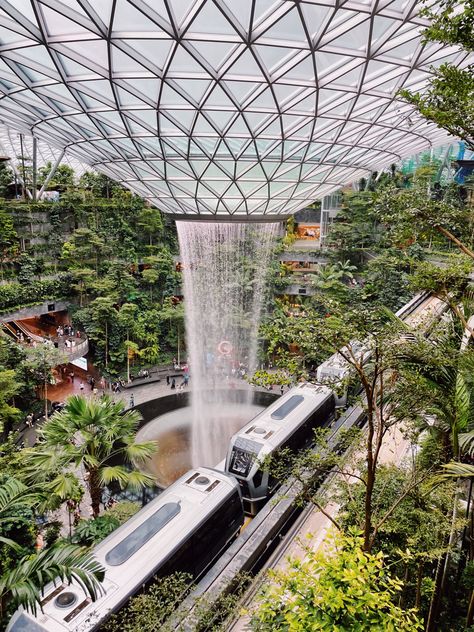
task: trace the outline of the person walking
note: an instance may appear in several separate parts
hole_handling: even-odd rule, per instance
[[[84,390],[84,384],[81,380],[80,385],[79,387],[81,392],[82,394]]]
[[[133,392],[130,396],[129,407],[132,408],[135,406],[134,396]]]
[[[26,425],[30,428],[34,427],[33,426],[33,414],[31,413],[29,413],[26,418]]]
[[[280,394],[283,395],[284,393],[284,385],[282,384],[280,388]]]

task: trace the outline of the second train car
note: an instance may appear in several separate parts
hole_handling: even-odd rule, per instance
[[[277,485],[261,465],[264,459],[278,451],[287,448],[295,451],[309,446],[314,438],[314,429],[326,425],[333,419],[335,408],[334,395],[330,388],[304,383],[293,388],[258,415],[231,438],[225,464],[225,471],[236,478],[241,489],[245,512],[253,517],[272,494]]]

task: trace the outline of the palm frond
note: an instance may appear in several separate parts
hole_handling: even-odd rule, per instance
[[[0,596],[14,602],[15,606],[22,606],[36,614],[38,603],[41,597],[41,592],[48,583],[55,581],[76,582],[95,601],[102,591],[100,584],[104,577],[105,573],[103,568],[86,549],[72,545],[52,547],[32,556],[22,558],[15,569],[3,574],[0,580]]]
[[[36,488],[27,488],[23,483],[12,477],[5,480],[3,484],[0,485],[0,524],[5,519],[4,515],[16,508],[28,506],[31,507],[38,503],[42,497],[42,493]]]
[[[465,464],[460,462],[451,462],[442,466],[442,472],[439,476],[440,479],[467,478],[474,477],[474,466],[469,464]]]
[[[58,472],[66,468],[71,461],[71,451],[62,449],[54,446],[50,447],[45,445],[25,450],[25,476],[27,481],[42,482],[48,479],[52,473]]]
[[[62,500],[66,500],[77,496],[78,489],[80,486],[79,480],[76,475],[71,472],[64,472],[55,477],[47,483],[46,488],[50,495],[52,494],[57,496]]]
[[[463,452],[467,453],[471,455],[474,453],[474,430],[464,433],[459,434],[459,444]]]
[[[123,489],[127,484],[129,471],[125,467],[118,465],[116,466],[106,466],[102,467],[99,471],[100,480],[103,485],[107,485],[113,482],[118,482]]]
[[[148,459],[156,453],[158,446],[156,441],[137,442],[133,441],[133,442],[126,444],[123,449],[123,452],[128,460],[133,463],[142,463]]]
[[[138,490],[142,489],[146,487],[153,487],[156,483],[156,479],[152,476],[143,472],[134,470],[129,472],[128,471],[127,482],[127,487],[133,490]]]

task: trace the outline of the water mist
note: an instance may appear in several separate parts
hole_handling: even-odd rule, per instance
[[[197,222],[176,221],[183,269],[187,344],[190,375],[192,418],[192,465],[215,465],[223,458],[228,440],[235,429],[231,420],[230,390],[245,387],[246,383],[239,376],[256,368],[257,338],[263,302],[265,279],[278,227],[277,223]],[[248,386],[248,400],[242,404],[251,404],[252,391]]]

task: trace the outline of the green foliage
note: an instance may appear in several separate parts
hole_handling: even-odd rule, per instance
[[[11,257],[16,252],[18,245],[18,236],[13,223],[11,215],[2,208],[0,208],[0,263],[3,264],[7,258]]]
[[[374,490],[373,502],[376,509],[375,522],[388,516],[379,529],[376,542],[376,551],[382,551],[394,565],[402,562],[397,570],[402,577],[408,560],[400,560],[399,551],[409,549],[414,557],[410,564],[412,573],[421,558],[428,562],[436,559],[440,552],[444,550],[446,540],[451,528],[451,512],[454,493],[454,485],[450,484],[434,487],[430,478],[426,479],[426,471],[415,472],[393,465],[383,465],[379,468]],[[340,517],[344,528],[354,527],[359,528],[363,524],[364,514],[365,488],[362,482],[341,485],[343,511]],[[401,493],[405,490],[408,492],[399,503]],[[413,485],[415,479],[419,484]]]
[[[8,426],[19,420],[21,412],[17,407],[12,404],[14,396],[19,392],[20,388],[16,371],[13,369],[3,370],[0,365],[0,433],[7,426]]]
[[[448,62],[433,70],[434,76],[430,81],[428,90],[421,93],[412,93],[408,90],[401,91],[401,96],[418,110],[420,114],[454,136],[463,139],[470,148],[474,150],[474,73],[472,64],[463,70]],[[424,34],[426,40],[461,46],[467,52],[472,52],[474,48],[474,0],[467,0],[461,4],[453,0],[444,0],[436,5],[436,10],[432,12],[431,7],[424,12],[433,20]]]
[[[120,190],[120,185],[109,177],[95,172],[86,171],[80,178],[79,183],[81,187],[91,192],[92,195],[97,198],[109,198],[116,192]]]
[[[339,257],[343,260],[348,260],[352,263],[358,263],[360,251],[374,246],[377,241],[377,226],[375,222],[373,205],[374,193],[370,191],[361,191],[350,193],[344,193],[343,198],[342,208],[334,222],[330,226],[326,244],[331,248],[335,248]]]
[[[74,543],[86,546],[96,545],[116,529],[120,525],[120,521],[115,517],[109,514],[105,514],[96,518],[80,520],[74,531],[73,540]]]
[[[232,591],[220,595],[216,598],[211,595],[207,594],[196,597],[193,601],[192,619],[188,620],[188,609],[179,610],[179,605],[192,589],[191,576],[183,573],[175,573],[166,577],[155,580],[143,593],[132,598],[126,607],[107,621],[103,628],[104,632],[154,632],[158,629],[162,632],[184,632],[191,629],[197,632],[225,632],[228,628],[225,622],[234,614],[243,593],[250,579],[246,573],[237,577],[233,583]]]
[[[436,11],[432,11],[431,8],[424,11],[424,15],[430,18],[431,22],[430,26],[424,31],[425,38],[429,41],[437,41],[446,44],[458,44],[468,51],[474,51],[474,4],[473,0],[464,0],[460,8],[459,3],[455,0],[441,0],[436,6]]]
[[[36,612],[42,589],[51,581],[59,579],[65,581],[75,580],[82,584],[93,599],[97,596],[100,582],[104,576],[104,571],[98,562],[86,550],[70,545],[53,547],[32,555],[35,534],[33,529],[32,510],[42,499],[44,494],[33,487],[28,488],[21,482],[11,477],[4,480],[0,485],[0,615],[5,616],[7,606],[24,606]]]
[[[453,198],[448,192],[439,199],[434,199],[427,193],[426,184],[423,180],[418,180],[411,189],[398,190],[390,187],[380,192],[377,198],[375,209],[376,217],[387,227],[389,236],[393,243],[404,249],[410,246],[416,241],[426,244],[430,237],[434,236],[442,243],[447,243],[443,237],[460,247],[455,238],[464,241],[470,247],[471,233],[470,228],[471,212],[469,208]]]
[[[54,414],[39,430],[39,441],[35,447],[24,452],[28,465],[28,479],[47,484],[50,490],[64,500],[70,499],[71,486],[76,478],[68,470],[70,466],[78,467],[82,465],[88,474],[86,482],[91,499],[94,516],[98,515],[105,486],[113,482],[124,488],[140,489],[144,486],[151,486],[154,482],[153,478],[134,469],[126,468],[142,463],[156,451],[156,442],[137,442],[135,438],[137,427],[141,417],[137,411],[131,410],[124,412],[125,404],[121,401],[115,401],[107,396],[89,399],[81,396],[71,396],[63,410]],[[112,465],[110,461],[111,457],[119,458],[124,465]]]
[[[116,519],[121,525],[129,519],[139,511],[141,507],[138,503],[131,501],[119,501],[112,507],[106,510],[104,515]]]
[[[68,274],[64,274],[55,279],[40,281],[32,281],[27,284],[13,282],[0,285],[0,311],[12,311],[19,308],[33,305],[48,300],[56,300],[71,295],[71,280]]]
[[[47,190],[53,190],[64,191],[69,187],[74,187],[74,169],[68,165],[64,164],[59,164],[47,187]],[[49,160],[43,166],[38,169],[37,181],[39,186],[43,185],[51,170],[53,165]]]
[[[349,630],[390,632],[423,630],[422,625],[414,610],[404,610],[393,603],[402,589],[402,583],[391,575],[385,564],[385,556],[380,552],[374,555],[363,552],[361,538],[355,535],[336,535],[323,551],[315,552],[307,548],[305,560],[290,559],[288,570],[271,572],[266,586],[251,619],[251,628],[257,632],[310,630],[312,631],[345,632]]]
[[[190,588],[191,576],[181,573],[178,573],[156,580],[145,593],[132,598],[127,606],[108,620],[103,627],[104,632],[155,632],[174,612],[178,604],[183,600]]]
[[[163,222],[161,214],[158,209],[151,207],[144,207],[140,212],[138,217],[137,226],[149,237],[149,246],[153,246],[153,239],[162,237],[163,231]]]
[[[411,295],[410,288],[410,279],[407,258],[401,253],[383,253],[368,262],[364,278],[363,298],[387,307],[395,311],[408,301]]]
[[[6,161],[0,161],[0,197],[6,197],[8,192],[8,186],[12,183],[14,179],[14,175],[12,170]]]
[[[3,574],[0,578],[0,601],[5,605],[11,602],[16,606],[27,607],[36,614],[41,596],[41,592],[46,585],[54,580],[68,582],[75,581],[82,585],[87,593],[95,600],[100,593],[100,584],[105,574],[102,567],[89,552],[74,545],[58,545],[30,556],[23,557],[19,562],[16,568]]]

